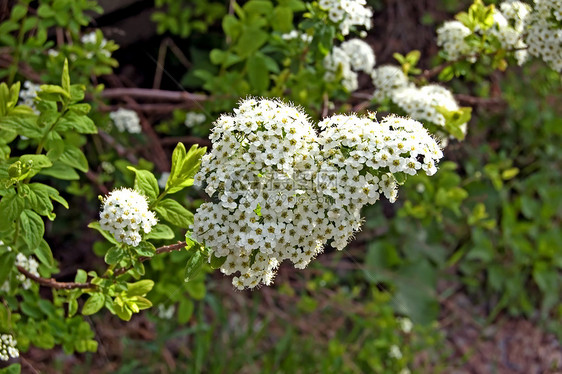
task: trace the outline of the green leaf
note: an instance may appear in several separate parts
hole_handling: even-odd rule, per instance
[[[43,169],[38,174],[50,176],[58,179],[65,180],[76,180],[80,179],[79,174],[71,167],[61,162],[58,161],[54,162],[52,167]]]
[[[165,190],[169,194],[177,192],[193,184],[193,178],[200,167],[202,157],[206,151],[206,147],[199,148],[198,145],[193,145],[187,153],[183,144],[179,142],[172,155],[172,165],[170,175],[166,184]]]
[[[152,257],[156,254],[156,249],[153,244],[145,241],[141,241],[138,246],[134,247],[134,249],[139,256]]]
[[[21,372],[21,365],[19,364],[12,364],[4,368],[0,369],[0,374],[20,374]]]
[[[194,310],[194,304],[192,300],[185,298],[183,298],[179,303],[178,309],[177,318],[179,324],[184,324],[188,322],[191,318],[193,314]]]
[[[193,214],[177,202],[171,199],[166,199],[159,202],[155,208],[156,212],[160,214],[165,220],[172,224],[182,228],[189,228],[192,223],[193,225]]]
[[[19,217],[21,213],[24,208],[24,200],[16,194],[14,190],[11,190],[9,193],[2,197],[0,201],[0,232],[5,231],[11,228],[14,221]]]
[[[56,264],[50,247],[46,241],[43,238],[35,249],[34,253],[41,263],[42,263],[51,269],[56,269]]]
[[[90,112],[91,108],[90,104],[82,103],[80,104],[74,104],[69,106],[68,109],[73,112],[79,115],[86,115]]]
[[[70,97],[70,92],[65,90],[63,87],[56,85],[41,85],[40,90],[37,95],[42,98],[46,99],[48,101],[54,101],[51,95],[60,95],[64,97],[69,99]]]
[[[95,293],[90,296],[90,297],[84,304],[82,310],[82,314],[87,316],[88,315],[92,315],[96,313],[102,309],[104,305],[105,301],[105,297],[104,294],[100,293]]]
[[[40,242],[43,237],[44,233],[44,225],[43,221],[39,215],[31,210],[26,209],[20,214],[21,234],[25,242],[26,242],[31,250],[35,251]]]
[[[247,63],[247,68],[249,80],[252,85],[254,90],[259,94],[265,93],[269,86],[270,80],[266,62],[262,53],[256,53],[248,58]]]
[[[70,166],[83,172],[87,172],[89,167],[88,166],[88,162],[85,155],[83,153],[79,148],[69,144],[65,144],[64,152],[60,155],[59,162],[64,164]]]
[[[68,61],[65,57],[62,74],[61,80],[61,84],[62,88],[66,91],[68,99],[69,97],[70,99],[70,83],[69,70]]]
[[[221,257],[217,257],[214,253],[211,257],[210,265],[212,269],[219,269],[225,262],[227,258],[227,256]]]
[[[50,186],[40,183],[32,183],[30,184],[29,185],[30,189],[36,193],[41,193],[41,192],[45,193],[54,201],[56,201],[62,205],[67,209],[69,208],[68,202],[62,197],[60,195],[58,191],[54,188]]]
[[[149,233],[145,235],[145,239],[153,239],[160,240],[173,239],[175,235],[174,234],[174,233],[170,227],[164,224],[158,224],[153,227]]]
[[[515,167],[511,168],[510,168],[503,171],[502,172],[501,176],[503,180],[508,180],[513,178],[519,174],[519,168]]]
[[[127,283],[127,295],[130,296],[143,296],[150,292],[154,286],[154,281],[146,279],[145,280],[141,280],[134,283]]]
[[[5,252],[0,255],[0,284],[4,284],[4,283],[7,279],[12,269],[14,269],[14,264],[16,255],[15,251],[11,251],[9,252]]]
[[[104,257],[104,261],[109,265],[115,265],[121,261],[124,257],[126,253],[123,249],[118,246],[112,246],[106,253]]]
[[[38,126],[36,122],[37,116],[32,116],[28,115],[22,116],[17,116],[5,116],[0,118],[0,129],[8,131],[15,131],[18,135],[27,137],[31,139],[37,139],[42,138],[43,134],[42,129]]]
[[[194,251],[192,255],[186,264],[184,282],[188,282],[197,276],[202,269],[205,260],[204,256],[201,251],[197,250],[198,251]]]
[[[88,226],[89,228],[97,230],[105,239],[114,244],[117,245],[119,244],[116,240],[112,234],[107,231],[102,229],[98,221],[93,221],[95,222],[91,222]]]
[[[244,28],[238,42],[234,48],[235,52],[242,58],[247,58],[255,52],[268,40],[269,34],[259,28],[250,26]]]
[[[293,28],[293,14],[292,10],[288,7],[281,6],[277,6],[273,12],[272,25],[275,31],[286,33],[290,32]]]
[[[76,111],[68,111],[58,123],[56,127],[58,131],[66,131],[73,130],[78,132],[82,134],[97,134],[97,128],[93,121],[87,116],[78,114]]]
[[[27,6],[22,4],[17,4],[13,6],[11,13],[11,17],[10,17],[12,21],[18,21],[24,17],[27,13]]]
[[[134,184],[134,189],[142,193],[147,196],[150,202],[155,201],[159,194],[159,189],[158,182],[154,175],[150,171],[144,170],[139,170],[131,166],[126,167],[132,171],[136,173]]]

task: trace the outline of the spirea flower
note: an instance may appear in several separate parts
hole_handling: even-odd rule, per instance
[[[27,257],[21,253],[18,253],[16,257],[15,265],[23,268],[32,274],[38,277],[40,276],[38,272],[38,268],[39,264],[33,257]],[[30,289],[32,284],[30,279],[28,279],[25,275],[18,273],[16,279],[21,282],[23,289]]]
[[[362,71],[366,73],[370,74],[375,66],[376,60],[374,52],[370,45],[360,39],[351,39],[342,43],[340,47],[348,56],[350,61],[351,67],[356,71]]]
[[[135,111],[122,108],[119,108],[118,110],[110,113],[109,115],[119,132],[139,133],[142,131],[138,114]]]
[[[412,175],[421,169],[431,176],[436,170],[436,163],[442,156],[439,147],[419,122],[394,116],[377,123],[373,117],[335,116],[323,121],[317,126],[324,131],[318,136],[306,115],[298,109],[278,101],[247,99],[242,102],[232,115],[223,115],[216,122],[211,137],[213,144],[211,153],[204,156],[200,170],[194,181],[204,188],[213,201],[202,205],[195,214],[193,230],[194,239],[204,243],[216,257],[227,257],[220,270],[226,275],[237,274],[232,282],[238,289],[253,288],[261,284],[270,284],[280,263],[288,259],[297,268],[303,268],[320,253],[329,241],[337,249],[343,249],[361,225],[360,208],[366,204],[373,204],[383,194],[393,201],[396,197],[396,180],[393,173],[403,172]]]
[[[158,222],[154,212],[150,211],[146,198],[135,190],[127,188],[122,188],[110,192],[102,201],[102,208],[100,214],[100,224],[101,228],[111,233],[118,242],[134,246],[138,245],[142,239],[142,233],[149,233],[154,225]]]
[[[313,39],[312,35],[298,31],[299,30],[292,30],[291,32],[287,33],[281,35],[281,39],[289,41],[292,40],[300,40],[306,44],[309,44],[312,40]]]
[[[373,14],[371,9],[366,6],[366,0],[319,0],[319,6],[328,12],[328,16],[331,21],[338,24],[341,32],[344,36],[349,34],[351,27],[364,27],[367,29],[371,29],[371,19]]]
[[[39,113],[35,106],[35,99],[40,88],[40,84],[35,84],[30,81],[24,81],[22,90],[20,88],[19,97],[22,102],[20,104],[26,105],[32,108],[34,112]]]
[[[337,77],[341,77],[341,82],[344,88],[349,92],[355,91],[358,87],[358,76],[357,72],[363,71],[370,74],[375,64],[375,55],[371,47],[366,43],[359,39],[351,39],[333,48],[331,53],[324,58],[324,66],[326,70],[324,79],[328,81],[336,81]]]
[[[374,69],[371,75],[372,81],[375,89],[373,96],[375,100],[380,101],[390,97],[392,93],[396,90],[410,85],[408,78],[399,66],[384,65]]]
[[[437,29],[437,45],[443,48],[443,51],[447,60],[456,60],[463,56],[469,55],[475,52],[472,47],[471,47],[466,43],[465,38],[471,34],[470,29],[458,21],[447,21]]]
[[[91,33],[85,34],[81,37],[81,42],[87,46],[90,45],[96,45],[97,51],[101,53],[107,57],[111,57],[111,52],[105,48],[107,45],[107,40],[102,36],[98,41],[98,35],[96,31],[92,31]],[[86,55],[87,58],[91,58],[95,55],[93,51],[89,51]]]
[[[187,111],[186,116],[184,123],[186,127],[191,128],[192,128],[205,122],[206,121],[206,117],[204,113],[192,112],[188,112]]]
[[[392,101],[405,111],[407,115],[419,121],[427,121],[433,124],[445,126],[445,118],[437,109],[437,107],[443,107],[450,111],[457,111],[459,107],[454,98],[452,93],[446,88],[440,85],[432,84],[419,88],[412,86],[396,90],[392,94]],[[463,125],[463,131],[466,132],[466,125]]]
[[[527,17],[529,26],[527,32],[525,41],[529,47],[528,51],[532,55],[540,58],[548,64],[554,70],[562,73],[562,27],[559,26],[562,24],[562,0],[535,0],[535,11]]]
[[[12,335],[8,334],[0,334],[0,360],[7,361],[11,358],[19,358],[19,352],[17,348],[17,341]]]
[[[338,76],[340,76],[342,86],[349,92],[355,91],[358,87],[358,74],[351,69],[351,59],[344,50],[338,47],[334,47],[331,52],[324,59],[323,63],[326,70],[324,77],[325,81],[333,82],[337,80]]]

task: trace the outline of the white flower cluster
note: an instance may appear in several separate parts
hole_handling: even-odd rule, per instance
[[[154,212],[150,211],[148,205],[146,198],[135,190],[127,188],[122,188],[110,192],[102,201],[102,209],[100,213],[100,224],[101,228],[110,232],[118,242],[134,246],[138,245],[142,239],[141,230],[145,233],[149,233],[154,225],[158,222]]]
[[[526,61],[527,57],[527,53],[524,49],[526,45],[523,39],[523,34],[525,30],[526,18],[530,11],[530,7],[526,4],[519,1],[507,1],[499,5],[501,10],[494,8],[493,19],[494,23],[491,27],[485,30],[477,29],[473,32],[479,35],[487,35],[496,37],[504,49],[511,50],[515,50],[515,57],[520,65]],[[478,53],[477,49],[467,44],[465,38],[473,33],[471,30],[459,21],[447,21],[442,26],[437,29],[437,42],[438,46],[442,47],[446,59],[450,61],[456,60],[464,56],[467,56]],[[476,62],[476,56],[467,57],[468,62]]]
[[[465,42],[465,38],[471,34],[470,29],[458,21],[446,21],[442,26],[437,29],[437,45],[443,48],[443,52],[446,54],[446,59],[450,61],[459,59],[461,56],[465,56],[474,53],[473,49]]]
[[[424,122],[427,121],[433,124],[441,126],[445,126],[445,117],[437,109],[437,107],[442,107],[450,111],[454,111],[459,110],[459,106],[455,100],[453,94],[446,88],[442,86],[434,84],[418,87],[409,82],[408,78],[399,66],[386,65],[377,68],[373,71],[372,76],[373,83],[375,87],[373,98],[378,101],[389,99],[403,110],[407,115],[416,120]],[[461,129],[465,134],[467,129],[467,124],[462,124]]]
[[[328,12],[328,16],[331,21],[339,24],[340,30],[344,36],[349,34],[351,28],[357,26],[364,27],[367,29],[371,29],[371,20],[373,13],[371,9],[366,6],[366,0],[319,0],[319,6]]]
[[[535,10],[531,15],[527,17],[529,28],[527,31],[526,42],[529,46],[529,54],[540,58],[544,61],[554,70],[562,73],[562,29],[560,26],[562,23],[562,0],[535,0]]]
[[[206,120],[206,116],[204,113],[192,112],[188,112],[187,111],[186,116],[184,123],[186,127],[191,128],[192,128],[205,122]]]
[[[400,67],[391,65],[384,65],[374,69],[371,75],[372,81],[375,88],[373,98],[378,101],[381,101],[387,98],[390,98],[393,92],[398,89],[409,86],[409,82],[408,78]]]
[[[7,361],[11,358],[19,358],[19,352],[17,348],[17,341],[12,335],[8,334],[0,334],[0,360]]]
[[[38,91],[40,91],[40,85],[34,83],[30,81],[25,81],[22,88],[19,93],[19,97],[22,102],[21,104],[26,105],[32,108],[35,113],[39,113],[35,106],[35,101],[34,101],[37,96]]]
[[[346,53],[349,58],[351,67],[356,71],[363,71],[366,73],[370,74],[375,66],[376,60],[374,52],[371,46],[362,40],[355,38],[356,39],[351,39],[344,42],[339,47]]]
[[[298,31],[299,30],[292,30],[291,32],[287,33],[281,35],[282,39],[287,41],[292,40],[297,40],[299,39],[306,44],[309,44],[312,40],[313,39],[312,35]]]
[[[118,110],[110,113],[109,115],[119,132],[140,133],[142,130],[139,117],[135,111],[122,108],[119,108]]]
[[[91,33],[85,34],[81,37],[81,42],[86,45],[97,45],[98,41],[96,32],[92,31]],[[107,40],[102,37],[96,50],[101,53],[107,57],[111,57],[111,52],[105,48],[107,45]],[[92,58],[94,55],[94,51],[89,51],[86,55],[87,58]]]
[[[330,54],[325,57],[323,62],[326,70],[324,79],[328,81],[335,81],[339,74],[341,74],[342,85],[349,92],[355,91],[358,87],[358,71],[363,71],[367,73],[371,73],[375,64],[375,55],[372,48],[366,43],[359,39],[352,39],[342,43],[341,46],[335,46],[332,50]]]
[[[38,272],[38,268],[39,264],[33,257],[27,257],[21,253],[18,253],[16,257],[15,265],[23,268],[32,274],[38,277],[40,276]],[[30,289],[32,284],[30,279],[28,279],[25,275],[17,273],[16,279],[21,282],[23,289]]]
[[[452,93],[445,87],[434,84],[419,87],[412,86],[405,87],[392,92],[392,101],[396,104],[410,116],[415,119],[421,121],[426,121],[441,126],[445,126],[445,118],[437,109],[437,107],[443,107],[450,111],[457,111],[459,107],[454,98]],[[466,132],[466,124],[463,124],[463,132]]]
[[[200,172],[195,177],[196,184],[203,186],[214,202],[202,204],[195,214],[193,231],[195,239],[205,244],[218,257],[227,257],[220,270],[228,275],[240,272],[239,276],[233,277],[233,283],[238,289],[251,288],[272,282],[276,269],[283,260],[291,260],[296,268],[303,268],[330,243],[341,251],[361,225],[360,208],[366,204],[374,204],[382,193],[392,200],[396,199],[396,181],[392,173],[401,172],[413,174],[422,169],[432,175],[436,170],[436,163],[442,155],[440,148],[418,121],[389,116],[379,123],[370,118],[359,118],[355,116],[334,116],[323,121],[318,125],[323,131],[319,137],[305,114],[291,106],[276,101],[248,99],[240,104],[234,115],[223,115],[216,121],[211,138],[213,145],[212,152],[203,158]]]

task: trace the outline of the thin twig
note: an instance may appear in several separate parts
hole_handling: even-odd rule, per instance
[[[59,282],[52,278],[45,278],[39,277],[31,273],[27,270],[21,266],[17,266],[18,271],[24,275],[28,278],[34,281],[43,286],[44,286],[56,289],[64,289],[68,290],[73,289],[80,289],[95,288],[95,286],[88,282],[87,283],[65,282]]]
[[[59,282],[52,278],[44,278],[34,275],[24,268],[20,266],[16,266],[19,272],[28,278],[43,286],[55,289],[63,289],[67,290],[76,289],[87,289],[96,288],[96,286],[90,282],[83,283],[71,282]],[[161,247],[156,250],[155,255],[182,250],[188,244],[185,242],[178,242],[178,243]],[[125,273],[132,268],[118,268],[112,275],[116,277]],[[138,258],[138,261],[143,262],[151,259],[152,257],[143,256]]]
[[[120,87],[118,88],[112,88],[106,89],[101,92],[101,97],[108,99],[122,99],[126,96],[139,99],[160,100],[191,102],[196,101],[201,102],[209,100],[209,96],[201,94],[195,94],[183,91],[171,91],[155,89],[137,88],[125,88]]]
[[[187,246],[187,244],[184,240],[184,242],[179,242],[175,244],[170,245],[161,247],[157,249],[156,250],[155,255],[172,252],[174,251],[178,251],[182,249]],[[128,268],[123,267],[123,268],[116,269],[113,274],[116,277],[125,273],[133,267],[126,267]],[[152,257],[143,256],[138,258],[138,259],[141,263],[151,259]]]

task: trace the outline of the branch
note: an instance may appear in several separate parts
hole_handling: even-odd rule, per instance
[[[31,273],[21,266],[16,266],[19,272],[28,278],[43,286],[55,289],[62,289],[66,290],[77,289],[83,289],[96,288],[96,285],[89,282],[85,283],[67,282],[59,282],[52,278],[45,278],[39,277]],[[187,242],[178,242],[178,243],[166,246],[160,247],[156,250],[156,255],[180,250],[187,246]],[[114,278],[127,272],[131,267],[127,268],[118,268],[113,274]],[[144,262],[152,258],[144,256],[137,259],[141,262]]]
[[[101,92],[101,97],[108,99],[121,99],[126,96],[139,99],[163,100],[178,101],[191,102],[195,101],[200,102],[209,100],[210,96],[199,94],[194,94],[183,91],[169,91],[157,89],[133,88],[109,88],[111,89],[106,89]]]
[[[73,289],[80,289],[95,288],[96,286],[89,283],[63,282],[59,282],[52,278],[45,278],[39,277],[31,273],[21,266],[17,266],[18,271],[24,275],[28,278],[43,286],[52,288],[57,289],[64,289],[68,290]]]
[[[155,255],[172,252],[174,251],[178,251],[182,249],[187,246],[187,244],[184,240],[184,242],[179,242],[175,244],[170,245],[161,247],[157,249]],[[131,269],[133,267],[126,267],[128,268],[123,267],[123,268],[116,269],[113,274],[114,278],[125,273]],[[138,258],[138,259],[141,263],[151,259],[152,257],[143,256]]]

